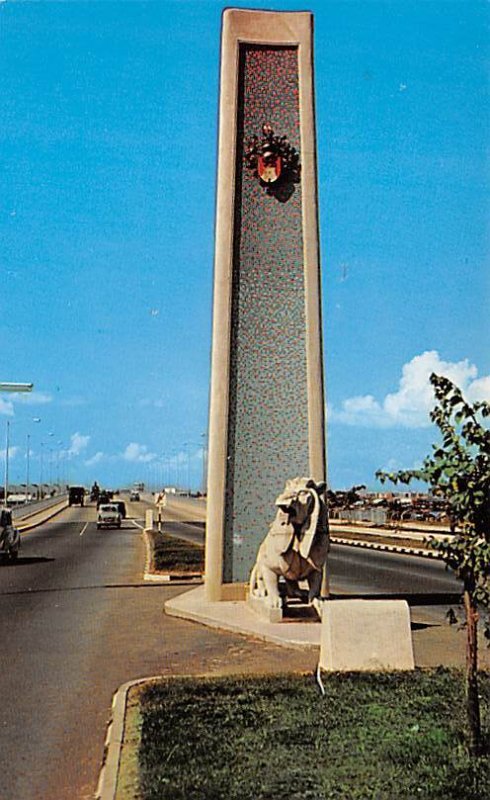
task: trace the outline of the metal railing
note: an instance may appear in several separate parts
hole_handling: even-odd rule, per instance
[[[367,522],[378,525],[385,525],[388,521],[388,514],[386,509],[364,508],[360,509],[329,509],[329,518],[332,520],[337,519],[352,522]]]

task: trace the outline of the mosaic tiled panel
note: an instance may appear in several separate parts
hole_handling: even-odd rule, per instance
[[[285,202],[269,195],[244,163],[243,146],[255,133],[261,138],[262,124],[269,122],[277,135],[284,135],[301,154],[298,93],[298,53],[295,47],[271,47],[242,45],[239,68],[239,115],[237,133],[237,161],[232,319],[230,404],[225,525],[224,582],[247,581],[259,547],[275,514],[274,501],[289,477],[308,474],[308,425],[301,183],[294,184],[294,193]]]

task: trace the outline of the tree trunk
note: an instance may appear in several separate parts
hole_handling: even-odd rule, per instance
[[[469,750],[471,755],[475,756],[480,754],[482,749],[480,711],[478,689],[478,680],[477,633],[478,612],[468,588],[465,584],[464,597],[464,602],[467,626],[466,676],[467,714],[469,733]]]

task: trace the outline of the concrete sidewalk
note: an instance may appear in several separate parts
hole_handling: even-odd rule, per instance
[[[319,652],[321,624],[315,613],[305,621],[293,617],[278,623],[268,623],[255,614],[244,601],[225,601],[214,603],[205,600],[204,585],[175,595],[165,603],[165,611],[168,615],[220,630],[238,634],[256,641],[260,653],[260,641],[297,651],[302,651],[305,657],[305,667],[318,657]],[[416,606],[410,609],[415,664],[419,667],[451,666],[463,667],[465,663],[466,633],[459,625],[450,625],[444,621],[434,619],[430,607]],[[490,670],[490,648],[485,647],[482,635],[479,659],[481,669]],[[289,654],[284,654],[284,668],[288,669]]]

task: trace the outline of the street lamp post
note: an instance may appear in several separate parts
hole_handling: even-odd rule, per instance
[[[30,474],[30,434],[27,434],[27,442],[26,465],[26,502],[29,502]],[[33,417],[31,422],[37,423],[41,423],[41,417]]]
[[[57,483],[59,491],[61,491],[60,474],[60,457],[61,453],[59,448],[63,446],[63,442],[62,441],[58,441],[57,446],[58,444],[57,455]]]
[[[190,495],[190,449],[191,443],[187,441],[184,445],[185,450],[186,454],[187,466],[187,493],[189,497]]]
[[[4,482],[5,486],[4,491],[4,502],[6,509],[8,504],[7,502],[8,496],[9,474],[9,456],[10,434],[10,421],[7,421],[6,426],[6,437],[5,460],[5,471]]]
[[[189,496],[191,495],[191,469],[190,464],[191,460],[190,453],[190,448],[194,446],[200,448],[201,444],[196,442],[191,441],[183,444],[186,449],[187,463],[187,487],[188,487],[187,491]]]
[[[202,494],[206,496],[207,494],[207,433],[205,432],[201,434],[202,442]]]
[[[26,494],[25,499],[26,505],[29,501],[29,469],[30,463],[29,465],[30,457],[30,434],[27,434],[26,463]]]
[[[28,383],[0,382],[0,391],[18,393],[32,392],[33,387],[33,383]],[[9,466],[10,422],[7,420],[6,431],[6,440],[5,463],[5,478],[4,501],[5,507],[7,507],[8,486],[9,476]]]
[[[43,466],[44,448],[44,444],[42,441],[40,444],[40,498],[38,499],[42,500],[44,495],[43,494]]]

